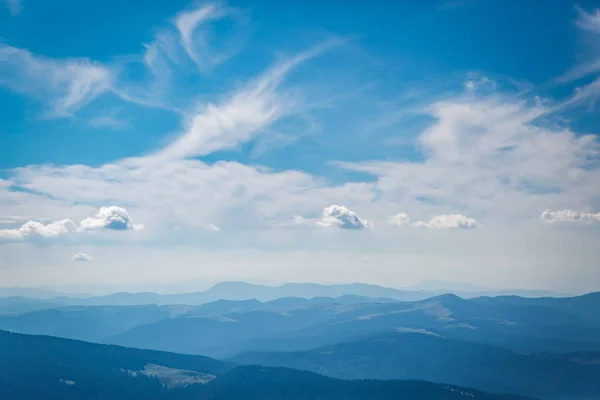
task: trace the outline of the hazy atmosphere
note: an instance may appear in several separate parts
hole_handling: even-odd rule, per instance
[[[69,292],[105,293],[123,290],[173,292],[201,290],[219,281],[239,280],[270,284],[290,282],[342,283],[361,282],[393,287],[413,287],[428,279],[467,283],[484,288],[535,289],[577,294],[600,288],[600,152],[598,101],[600,93],[600,8],[597,2],[438,1],[416,2],[307,2],[294,6],[281,2],[151,2],[141,8],[138,2],[5,0],[0,5],[0,286],[43,287]]]
[[[313,0],[291,1],[263,0],[0,0],[0,400],[600,400],[600,0]]]

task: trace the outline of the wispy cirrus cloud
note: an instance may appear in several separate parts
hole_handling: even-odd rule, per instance
[[[126,120],[127,119],[121,117],[119,109],[111,109],[104,113],[94,116],[89,119],[89,125],[94,128],[105,128],[117,130],[122,130],[130,127],[130,121]]]
[[[208,231],[215,232],[220,232],[221,230],[221,228],[216,225],[212,223],[209,223],[206,228]]]
[[[289,93],[281,93],[280,88],[283,81],[291,71],[302,63],[317,56],[332,47],[341,43],[339,39],[334,38],[326,41],[277,64],[239,90],[231,95],[221,104],[210,104],[203,106],[199,113],[189,121],[187,130],[178,138],[155,155],[156,157],[174,159],[206,155],[219,150],[232,149],[260,134],[262,129],[280,118],[292,114],[298,109],[300,100]]]
[[[600,77],[596,76],[600,73],[600,9],[596,9],[592,11],[587,11],[577,5],[578,18],[575,23],[577,27],[586,39],[584,55],[579,63],[556,79],[557,83],[562,84],[577,81],[587,77],[595,77],[593,81],[577,88],[575,94],[564,102],[561,106],[568,106],[586,99],[595,98],[600,94]]]
[[[174,18],[174,24],[178,31],[183,49],[188,56],[196,65],[202,71],[206,71],[223,62],[230,58],[235,51],[240,37],[234,35],[230,40],[220,44],[218,50],[211,44],[209,38],[209,27],[211,23],[221,20],[227,19],[236,24],[240,24],[243,19],[240,13],[234,8],[228,7],[221,3],[209,3],[195,9],[182,11]]]
[[[600,9],[598,9],[588,12],[581,8],[577,6],[579,17],[576,22],[576,24],[580,29],[591,32],[596,34],[600,34]]]
[[[91,102],[97,97],[108,92],[115,94],[122,100],[146,107],[163,109],[185,114],[187,109],[196,106],[196,99],[192,97],[177,102],[172,101],[182,96],[175,96],[177,85],[171,78],[186,69],[185,58],[191,60],[201,71],[205,72],[224,62],[235,54],[243,42],[245,31],[241,25],[245,18],[235,9],[222,4],[206,3],[199,7],[181,12],[173,20],[173,26],[159,30],[154,41],[145,45],[145,52],[135,57],[128,57],[103,64],[89,59],[58,59],[35,54],[27,50],[0,43],[0,84],[14,91],[37,99],[47,105],[49,117],[68,117]],[[235,25],[232,33],[227,40],[211,43],[215,39],[210,35],[211,23],[225,19],[231,20]],[[139,68],[134,75],[138,78],[131,79],[130,69],[132,62],[137,69],[140,64],[147,70],[140,77]],[[5,0],[14,10],[18,9],[19,1]],[[98,116],[94,123],[106,125],[108,119]]]
[[[132,64],[119,65],[120,72],[127,72],[132,65],[136,71],[141,66],[146,72],[134,80],[121,80],[112,90],[123,100],[147,107],[164,109],[188,116],[190,109],[197,109],[197,99],[181,88],[189,85],[189,80],[181,80],[181,76],[199,78],[234,56],[241,48],[248,34],[245,24],[246,19],[241,11],[221,3],[213,3],[209,2],[180,12],[170,20],[170,24],[158,29],[153,41],[144,44],[144,52],[137,57],[133,57]],[[216,23],[228,23],[232,25],[226,34],[213,35]],[[194,68],[190,71],[190,63]]]
[[[0,43],[0,85],[5,86],[14,91],[28,95],[47,103],[49,117],[63,117],[68,116],[92,101],[96,97],[105,92],[111,87],[113,76],[110,70],[88,59],[73,59],[59,60],[32,54],[26,50],[6,45]]]
[[[389,161],[341,162],[336,164],[344,168],[373,174],[377,179],[375,185],[381,198],[391,198],[405,205],[407,210],[427,210],[427,214],[452,211],[456,214],[484,215],[505,220],[531,218],[538,215],[540,204],[555,207],[589,207],[594,201],[596,189],[600,184],[600,171],[595,161],[600,153],[600,143],[596,134],[577,134],[566,127],[542,122],[546,117],[554,112],[555,104],[535,102],[535,98],[519,97],[504,94],[498,89],[491,93],[459,95],[435,102],[424,108],[424,114],[433,118],[433,122],[417,136],[416,143],[425,159],[421,162]]]

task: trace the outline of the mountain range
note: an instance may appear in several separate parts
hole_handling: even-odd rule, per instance
[[[10,297],[0,300],[0,329],[13,332],[18,343],[41,336],[24,336],[18,334],[44,335],[44,349],[29,341],[29,354],[23,355],[23,363],[36,368],[36,356],[53,342],[77,352],[92,350],[98,364],[120,362],[114,359],[115,349],[127,359],[134,354],[152,355],[139,364],[114,367],[107,364],[103,373],[118,382],[138,377],[148,398],[168,398],[178,392],[176,399],[199,394],[198,388],[170,387],[169,376],[195,385],[220,374],[219,384],[202,385],[202,396],[221,396],[221,385],[240,389],[251,391],[253,379],[257,386],[274,384],[270,379],[286,382],[304,382],[322,398],[329,398],[331,387],[352,398],[352,390],[382,390],[380,398],[387,398],[390,381],[418,380],[470,388],[488,393],[507,393],[549,400],[598,400],[600,394],[600,296],[600,292],[580,296],[531,298],[508,296],[462,298],[454,294],[445,294],[414,301],[346,294],[338,297],[284,297],[266,301],[257,299],[219,300],[202,304],[138,305],[60,305],[48,300]],[[48,383],[58,398],[68,398],[64,381],[78,381],[68,375],[78,372],[67,368],[70,372]],[[214,369],[196,367],[180,360],[204,360],[224,368],[217,374]],[[163,379],[160,396],[152,391],[157,379]],[[41,301],[52,307],[31,310],[31,305]],[[81,377],[81,387],[94,384]],[[171,354],[173,359],[151,358]],[[364,383],[365,379],[388,383]],[[19,373],[28,376],[25,366]]]
[[[37,308],[50,308],[58,305],[144,305],[148,304],[167,305],[183,304],[188,305],[198,305],[218,300],[251,300],[268,301],[286,297],[312,298],[317,297],[338,297],[346,295],[407,301],[423,300],[433,296],[451,292],[465,298],[506,295],[528,297],[564,297],[564,295],[546,291],[524,290],[496,290],[469,285],[436,281],[425,282],[421,288],[396,289],[361,283],[334,285],[324,285],[312,283],[289,283],[278,286],[269,286],[233,281],[219,283],[204,291],[179,294],[161,294],[150,292],[142,292],[136,293],[122,292],[101,296],[91,296],[83,294],[64,294],[44,289],[20,288],[0,288],[0,300],[13,297],[13,302],[28,298],[31,310],[34,298],[40,300]]]
[[[402,398],[421,399],[458,400],[466,397],[478,400],[518,400],[524,397],[509,395],[497,395],[457,386],[420,381],[339,380],[312,373],[290,369],[255,366],[236,366],[232,364],[203,357],[101,345],[44,336],[31,336],[0,331],[0,398],[5,400],[38,399],[75,399],[116,400],[137,398],[150,399],[206,399],[210,400],[241,399],[301,399],[395,399]]]

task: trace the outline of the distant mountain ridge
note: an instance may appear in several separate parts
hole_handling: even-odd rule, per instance
[[[61,295],[55,292],[40,289],[14,288],[0,288],[0,298],[13,297],[26,297],[56,304],[71,305],[144,305],[148,304],[165,305],[183,304],[188,305],[198,305],[218,300],[246,300],[255,299],[261,301],[269,301],[286,297],[310,298],[319,297],[331,297],[335,298],[347,295],[376,298],[385,298],[403,301],[412,301],[423,300],[439,294],[451,292],[465,298],[486,296],[513,295],[531,297],[564,296],[554,293],[541,291],[519,290],[511,290],[457,291],[441,288],[433,290],[398,289],[360,283],[333,285],[324,285],[312,283],[289,283],[278,286],[267,286],[243,282],[230,281],[218,283],[204,291],[179,294],[161,294],[150,292],[140,292],[136,293],[120,292],[102,296],[83,297],[79,296]]]

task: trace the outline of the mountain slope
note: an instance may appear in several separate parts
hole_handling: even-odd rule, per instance
[[[120,400],[137,398],[150,399],[203,399],[207,400],[244,399],[260,400],[273,399],[305,400],[320,399],[389,399],[408,398],[418,400],[423,399],[458,400],[467,397],[477,400],[517,400],[521,397],[506,395],[494,395],[460,387],[413,381],[346,381],[327,378],[313,373],[279,368],[268,368],[255,366],[233,368],[230,364],[199,356],[191,356],[94,344],[65,339],[17,334],[0,331],[0,397],[4,400],[31,399],[71,399]]]
[[[331,318],[327,305],[319,305],[309,308],[297,308],[284,313],[280,310],[248,310],[223,314],[206,314],[201,309],[199,313],[190,313],[177,317],[135,327],[124,333],[103,340],[104,343],[115,344],[126,346],[198,354],[204,349],[231,344],[241,339],[250,339],[262,337],[276,332],[299,329],[317,324]]]
[[[405,328],[437,330],[444,337],[499,346],[521,352],[569,352],[597,350],[600,346],[600,325],[565,311],[535,305],[531,306],[517,306],[509,304],[481,303],[477,301],[462,299],[453,295],[441,295],[420,302],[354,306],[353,310],[341,310],[329,321],[294,331],[282,332],[261,338],[233,343],[221,348],[205,349],[204,354],[219,357],[228,357],[240,352],[253,350],[276,351],[306,350],[321,346],[354,340],[393,330],[399,327]]]
[[[401,327],[405,328],[437,330],[445,337],[494,345],[522,352],[570,352],[595,350],[600,348],[600,324],[563,310],[535,305],[527,306],[466,300],[453,295],[441,295],[423,301],[349,304],[329,303],[315,303],[289,298],[267,303],[221,301],[201,306],[176,317],[134,327],[128,331],[102,340],[102,342],[127,346],[226,357],[240,352],[254,350],[303,350],[374,335]]]
[[[34,334],[42,334],[68,338],[95,341],[124,332],[139,325],[151,323],[169,318],[176,310],[171,307],[161,307],[153,305],[124,307],[114,306],[102,306],[84,307],[76,306],[53,309],[38,310],[16,315],[0,316],[0,329],[21,333]]]
[[[551,297],[529,298],[514,296],[482,297],[473,300],[488,304],[506,304],[518,306],[527,306],[525,307],[538,306],[559,310],[586,319],[599,323],[600,321],[600,313],[597,312],[600,306],[600,291],[579,296],[557,298]]]
[[[237,363],[287,367],[311,371],[333,377],[345,379],[419,379],[473,387],[482,390],[497,392],[508,392],[544,398],[579,398],[584,399],[600,397],[600,371],[566,360],[538,355],[526,355],[487,345],[445,339],[432,332],[424,330],[411,330],[418,333],[392,333],[352,342],[333,345],[302,352],[255,352],[243,353],[229,360]]]
[[[237,368],[225,376],[217,394],[214,398],[220,400],[243,399],[256,400],[267,399],[276,400],[285,399],[358,400],[370,399],[387,400],[407,399],[416,400],[463,400],[467,399],[478,400],[486,399],[493,400],[524,400],[524,397],[511,395],[494,395],[470,389],[449,385],[437,384],[421,381],[408,381],[390,380],[384,381],[368,380],[345,381],[324,377],[310,372],[281,368],[268,368],[256,366],[246,366]],[[214,385],[219,386],[218,379]]]

